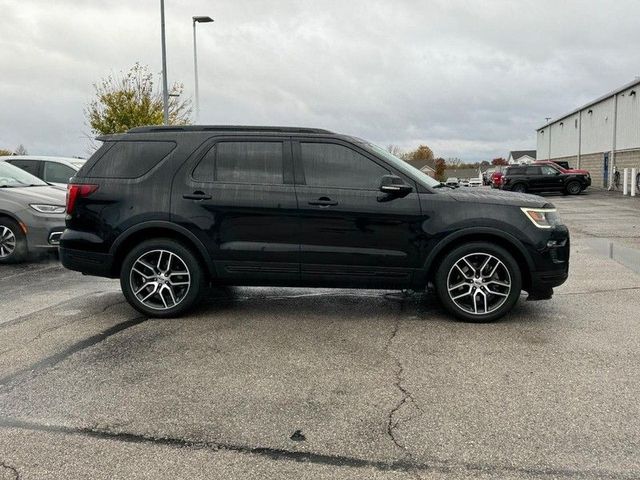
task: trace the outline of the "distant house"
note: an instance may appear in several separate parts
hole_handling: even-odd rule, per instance
[[[420,170],[424,173],[430,176],[435,178],[435,169],[429,166],[427,162],[427,160],[417,159],[419,160],[406,160],[409,164],[416,168]]]
[[[525,150],[523,151],[511,151],[509,155],[508,162],[509,165],[528,164],[533,163],[536,159],[536,150]]]

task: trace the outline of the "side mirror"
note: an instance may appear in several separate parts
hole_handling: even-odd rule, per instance
[[[395,175],[386,175],[381,178],[379,190],[382,192],[390,195],[397,196],[405,196],[410,193],[413,189],[413,187],[405,183],[403,179]]]

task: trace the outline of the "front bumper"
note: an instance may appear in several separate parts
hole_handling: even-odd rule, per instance
[[[33,212],[29,209],[25,209],[17,214],[19,222],[26,227],[26,234],[27,246],[29,251],[40,250],[57,249],[60,237],[65,228],[65,221],[64,214],[44,214]]]
[[[553,292],[553,288],[561,285],[567,280],[569,272],[570,246],[570,237],[568,229],[563,225],[555,227],[549,231],[549,235],[544,238],[538,245],[533,258],[536,269],[530,272],[530,284],[526,289],[529,294],[528,300],[539,300],[552,298]]]

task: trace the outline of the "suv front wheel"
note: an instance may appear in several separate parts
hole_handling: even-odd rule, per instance
[[[162,238],[143,242],[132,249],[126,257],[121,268],[120,280],[123,293],[128,302],[141,313],[153,317],[174,317],[186,312],[198,302],[206,285],[204,271],[194,254],[182,244],[174,240]]]
[[[522,286],[520,268],[511,254],[502,248],[487,242],[474,242],[457,247],[447,254],[439,266],[435,276],[435,285],[438,296],[443,305],[450,313],[463,320],[473,322],[487,322],[495,320],[508,313],[518,300]]]

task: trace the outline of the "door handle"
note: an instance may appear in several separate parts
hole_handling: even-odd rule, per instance
[[[326,207],[330,206],[334,206],[338,204],[338,202],[336,201],[332,201],[330,198],[326,197],[320,197],[318,200],[314,201],[309,201],[308,204],[314,206]]]
[[[196,191],[191,194],[183,194],[183,198],[185,199],[194,200],[208,200],[212,198],[212,196],[204,193],[205,192],[200,191]]]

